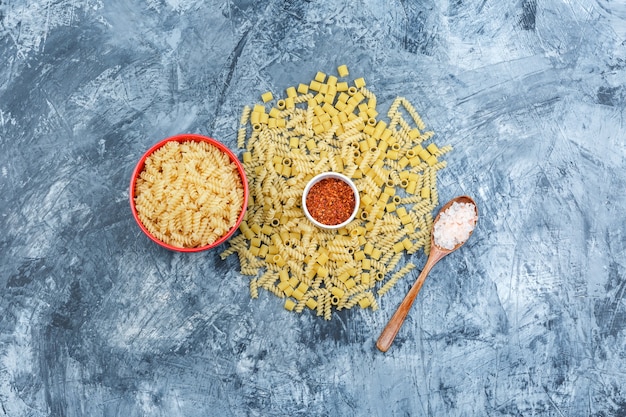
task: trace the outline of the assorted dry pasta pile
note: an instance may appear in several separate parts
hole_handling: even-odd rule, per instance
[[[438,205],[437,174],[447,163],[439,158],[451,149],[450,145],[438,147],[432,140],[433,132],[426,129],[423,121],[409,101],[399,96],[388,109],[386,122],[378,112],[375,94],[367,87],[363,77],[348,81],[348,69],[342,64],[336,76],[319,72],[309,83],[287,88],[285,97],[275,100],[271,92],[261,95],[263,103],[244,107],[238,134],[238,147],[245,148],[242,157],[250,188],[249,205],[238,235],[230,239],[229,246],[221,255],[223,259],[232,254],[238,254],[242,273],[250,276],[250,293],[253,298],[258,297],[259,289],[266,290],[283,299],[285,309],[298,312],[309,308],[329,321],[334,311],[355,307],[378,309],[376,296],[382,296],[400,279],[416,266],[412,263],[401,263],[404,256],[422,250],[429,252],[434,209]],[[308,181],[315,175],[326,171],[339,172],[351,178],[359,188],[361,204],[356,218],[344,228],[337,230],[318,229],[306,218],[301,207],[302,193]]]

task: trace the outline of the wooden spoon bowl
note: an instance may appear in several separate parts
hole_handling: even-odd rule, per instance
[[[478,218],[478,210],[475,202],[471,197],[463,195],[455,198],[451,200],[442,207],[433,222],[433,229],[431,232],[431,246],[429,255],[426,264],[415,282],[382,332],[376,344],[377,349],[385,352],[389,349],[402,325],[407,315],[428,274],[434,265],[445,256],[453,252],[463,245],[469,238],[464,241],[459,243],[452,249],[447,249],[440,247],[435,244],[434,231],[434,227],[440,219],[441,214],[447,210],[453,203],[472,203],[476,209],[476,215]],[[471,230],[470,235],[474,232]]]

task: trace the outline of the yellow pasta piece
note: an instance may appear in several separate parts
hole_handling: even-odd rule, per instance
[[[288,270],[284,269],[283,269],[279,271],[279,280],[282,282],[286,282],[288,285],[289,283],[289,279],[290,279]]]
[[[356,251],[354,254],[354,260],[357,261],[361,261],[365,259],[365,254],[361,249],[360,251]]]
[[[275,264],[279,267],[281,267],[285,266],[286,262],[284,258],[279,254],[278,254],[271,256],[271,262]]]
[[[430,143],[427,147],[426,149],[432,154],[437,154],[439,153],[439,149],[435,143]]]
[[[255,235],[254,233],[249,227],[245,221],[240,224],[240,232],[249,240],[251,240],[254,236]]]
[[[328,276],[329,272],[329,270],[324,266],[318,264],[318,269],[317,267],[316,275],[323,278]]]
[[[291,86],[286,89],[286,94],[288,99],[289,98],[294,99],[297,95],[297,91],[295,87]],[[287,108],[289,108],[288,105]]]
[[[321,253],[318,257],[316,261],[317,263],[321,265],[325,265],[329,258],[327,253]]]
[[[393,245],[393,250],[395,253],[399,253],[405,249],[405,247],[402,241],[398,242]]]
[[[266,103],[272,100],[273,99],[273,95],[270,91],[263,93],[261,96],[263,102]]]
[[[252,111],[250,115],[250,120],[253,125],[260,123],[262,113],[256,111]]]
[[[371,300],[365,296],[358,301],[359,306],[363,309],[364,309],[371,306]]]
[[[409,181],[409,182],[406,188],[406,193],[409,194],[415,194],[417,186],[417,182],[415,181]]]
[[[321,82],[315,81],[317,80],[312,80],[309,84],[309,90],[316,91],[320,91],[322,85]]]
[[[437,158],[433,155],[432,155],[426,159],[426,163],[431,167],[438,163],[438,162]]]
[[[296,304],[293,300],[288,298],[285,302],[284,304],[284,308],[290,311],[293,311],[296,306]]]
[[[290,287],[295,288],[299,285],[300,282],[297,277],[294,276],[290,278],[288,282]]]
[[[422,160],[427,161],[431,156],[431,155],[428,150],[424,149],[421,149],[418,153],[418,155]]]
[[[345,295],[345,291],[337,287],[332,287],[330,290],[331,294],[335,296],[340,299]]]
[[[413,139],[417,139],[420,135],[420,133],[418,129],[411,129],[407,134],[409,138],[413,140]]]
[[[349,71],[347,65],[343,64],[345,65],[341,65],[337,68],[338,74],[341,77],[346,77],[349,75]]]
[[[269,112],[268,115],[271,119],[272,118],[276,119],[280,117],[281,113],[281,112],[278,108],[274,107],[272,107]]]
[[[292,291],[291,296],[297,300],[302,300],[304,297],[304,292],[303,292],[296,288]]]

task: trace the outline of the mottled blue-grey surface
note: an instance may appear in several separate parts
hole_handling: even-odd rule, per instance
[[[613,0],[425,0],[217,1],[193,0],[0,0],[0,416],[541,416],[626,416],[626,4]],[[455,146],[440,177],[440,202],[463,193],[476,198],[482,218],[469,244],[434,267],[393,347],[385,355],[374,348],[375,340],[407,290],[414,274],[381,299],[379,311],[348,311],[327,322],[312,315],[285,312],[279,300],[265,292],[251,301],[246,277],[239,275],[236,256],[221,261],[217,251],[190,255],[165,251],[146,238],[133,221],[127,200],[131,170],[144,151],[160,139],[184,131],[214,136],[234,149],[240,111],[268,89],[280,95],[288,85],[310,80],[318,69],[329,73],[346,63],[354,76],[364,76],[384,110],[398,94],[412,101],[440,143]],[[422,266],[422,253],[413,259]]]

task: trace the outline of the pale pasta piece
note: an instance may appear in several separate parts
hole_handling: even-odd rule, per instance
[[[251,298],[258,298],[258,280],[255,278],[253,278],[250,282],[249,286],[250,290],[250,294]]]

